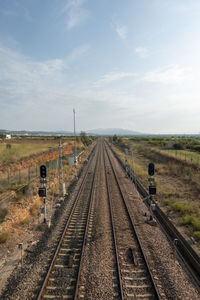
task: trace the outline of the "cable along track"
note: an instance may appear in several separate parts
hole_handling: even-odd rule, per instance
[[[117,267],[117,273],[119,293],[122,299],[160,299],[160,296],[149,267],[138,236],[127,206],[114,166],[109,156],[109,151],[104,143],[104,159],[107,187],[110,211],[115,248]]]
[[[91,204],[94,182],[98,159],[99,159],[99,152],[96,151],[89,159],[87,171],[84,177],[80,188],[77,195],[68,220],[49,268],[38,296],[36,300],[65,299],[78,299],[79,295],[79,277],[81,266],[81,261],[87,234],[89,216],[90,214]]]

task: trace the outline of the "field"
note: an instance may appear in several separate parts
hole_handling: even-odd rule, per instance
[[[43,140],[37,141],[28,141],[24,140],[26,141],[13,141],[9,143],[9,141],[5,143],[0,143],[0,166],[7,164],[10,164],[22,158],[24,158],[34,154],[38,154],[44,151],[46,151],[52,148],[58,147],[58,141],[41,141]]]
[[[176,150],[170,149],[168,150],[162,150],[160,151],[164,151],[170,155],[171,155],[178,158],[186,161],[190,161],[195,163],[196,164],[200,164],[200,154],[196,152],[194,152],[187,150]]]
[[[154,162],[156,170],[155,175],[155,179],[157,187],[157,194],[155,199],[164,210],[172,219],[181,232],[187,233],[189,239],[192,238],[199,242],[200,238],[200,174],[199,170],[200,158],[199,147],[197,147],[198,139],[186,139],[182,138],[178,139],[171,138],[153,138],[119,138],[114,144],[123,161],[125,161],[125,148],[129,149],[128,164],[133,167],[136,175],[147,188],[148,186],[148,173],[147,169],[149,162]],[[133,149],[133,162],[131,153]],[[200,251],[200,245],[198,244],[199,249]],[[194,150],[195,146],[197,150]]]

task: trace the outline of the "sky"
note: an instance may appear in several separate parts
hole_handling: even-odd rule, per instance
[[[194,0],[51,0],[0,0],[0,128],[11,130],[42,130],[46,131],[73,130],[73,108],[76,112],[76,129],[84,131],[97,128],[122,128],[145,133],[200,133],[200,0]]]

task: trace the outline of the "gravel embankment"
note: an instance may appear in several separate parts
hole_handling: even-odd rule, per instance
[[[105,175],[103,165],[102,156],[101,158],[101,164],[98,168],[98,175],[96,179],[95,189],[93,197],[92,218],[89,223],[90,232],[87,241],[83,258],[83,266],[80,281],[84,291],[84,299],[113,299],[114,290],[113,289],[113,272],[115,269],[115,263],[113,257],[113,245],[111,231],[110,219],[108,207],[106,186],[105,185]]]

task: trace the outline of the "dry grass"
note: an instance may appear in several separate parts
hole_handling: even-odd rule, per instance
[[[21,219],[18,224],[24,226],[28,225],[30,223],[31,219],[30,217],[26,217],[22,219]]]
[[[30,215],[34,217],[35,216],[39,213],[41,204],[41,201],[39,200],[34,203],[32,205],[29,209]]]
[[[12,146],[8,148],[7,148],[5,143],[0,144],[0,163],[1,165],[5,164],[9,164],[18,160],[24,157],[25,157],[29,156],[33,154],[37,154],[47,150],[52,147],[55,147],[55,143],[44,143],[43,141],[35,143],[25,141],[21,143],[15,143],[9,144]]]

